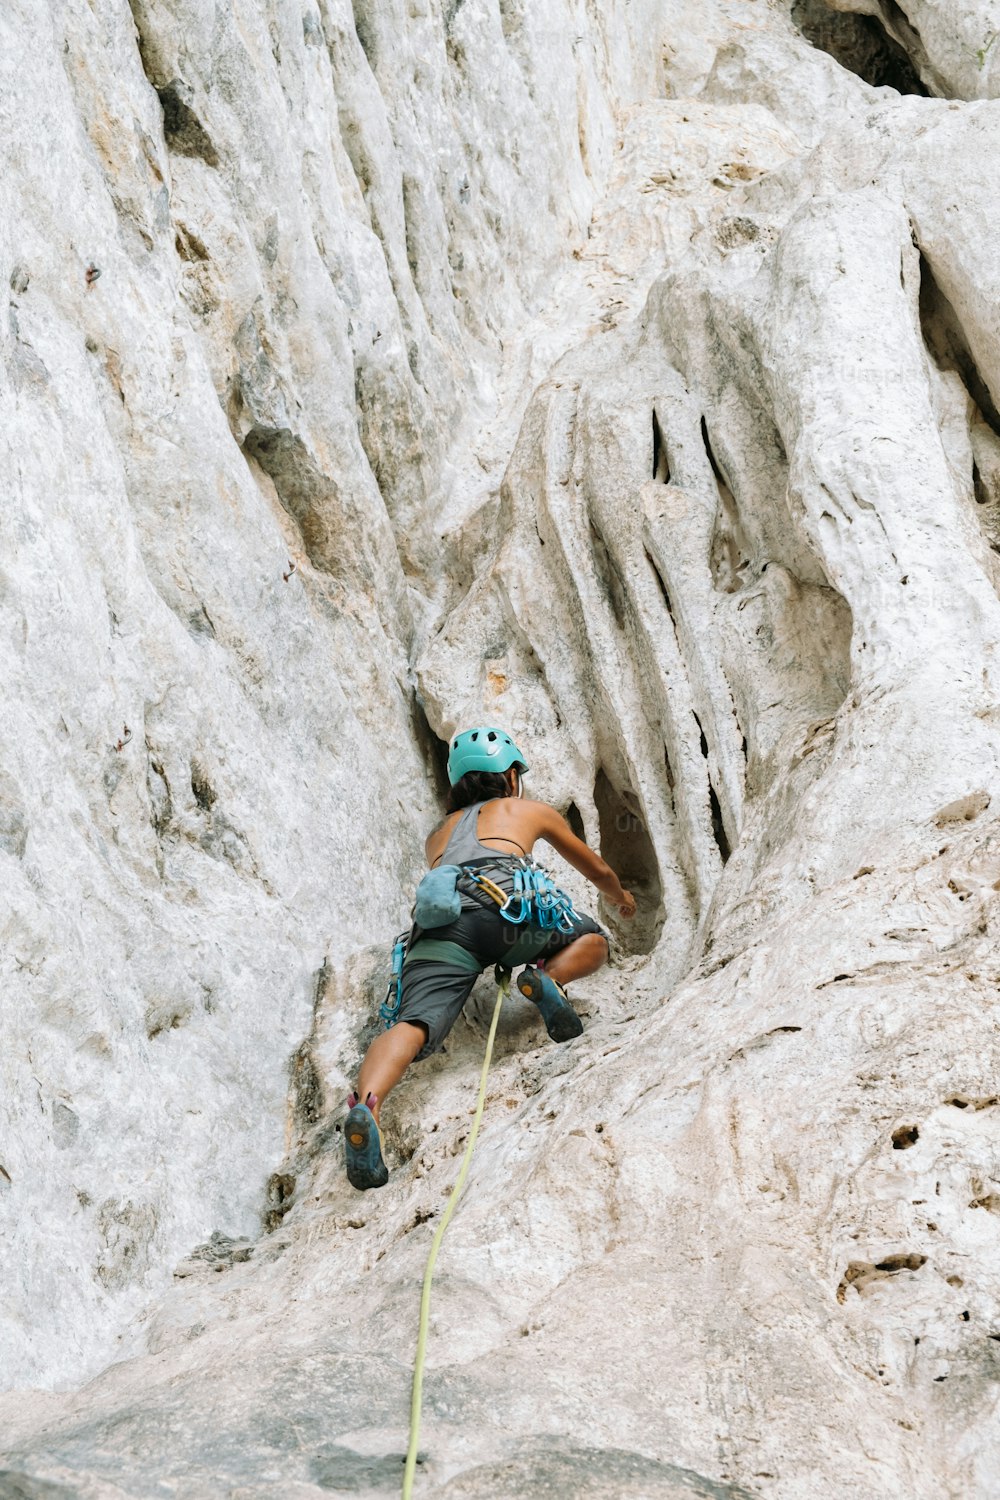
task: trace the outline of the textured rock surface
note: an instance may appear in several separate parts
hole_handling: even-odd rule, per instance
[[[492,993],[484,980],[443,1056],[417,1069],[386,1110],[390,1187],[361,1197],[342,1180],[338,1124],[437,801],[440,739],[472,716],[501,719],[526,743],[539,793],[569,810],[641,898],[609,970],[580,988],[585,1036],[554,1049],[520,1000],[505,1006],[481,1144],[436,1279],[421,1484],[425,1494],[965,1500],[1000,1485],[1000,1116],[996,1022],[1000,864],[1000,266],[992,166],[1000,140],[990,5],[651,3],[318,4],[68,3],[48,18],[16,0],[0,20],[6,165],[0,250],[11,303],[4,335],[3,745],[0,772],[5,994],[0,1202],[4,1239],[0,1494],[118,1497],[385,1495],[399,1486],[420,1274],[466,1138]]]

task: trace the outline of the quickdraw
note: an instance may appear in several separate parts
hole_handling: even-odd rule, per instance
[[[397,936],[392,950],[391,975],[385,998],[380,1007],[379,1014],[386,1030],[390,1029],[396,1021],[401,1002],[401,988],[403,964],[411,933],[408,931]]]
[[[474,889],[469,893],[474,895],[483,894],[501,908],[505,905],[508,899],[507,893],[479,870],[474,868],[464,867],[460,887],[467,889],[466,880]]]
[[[557,887],[546,871],[529,859],[513,861],[513,890],[509,895],[477,869],[465,867],[461,884],[473,887],[473,894],[485,895],[500,908],[500,915],[508,922],[518,926],[531,920],[539,929],[571,932],[578,917],[569,895]]]
[[[499,912],[509,923],[520,925],[530,920],[542,930],[554,930],[566,933],[571,932],[578,918],[569,895],[557,887],[546,871],[532,861],[526,859],[520,861],[514,872],[514,888]]]

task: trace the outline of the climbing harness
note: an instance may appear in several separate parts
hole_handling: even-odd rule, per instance
[[[508,922],[517,925],[530,921],[541,930],[555,930],[565,933],[571,932],[578,917],[570,897],[556,885],[546,871],[529,859],[521,859],[514,872],[514,890],[501,909],[500,915]]]
[[[421,888],[429,881],[426,875],[418,887],[414,914],[418,919],[412,928],[398,935],[393,944],[390,977],[385,997],[379,1009],[379,1017],[387,1031],[395,1024],[401,1004],[403,967],[407,956],[412,953],[415,958],[447,961],[462,967],[467,963],[470,971],[481,972],[483,966],[477,958],[455,944],[424,936],[424,932],[455,918],[457,914],[449,908],[447,915],[439,922],[431,908],[432,892],[430,898],[424,890],[425,901],[421,899]],[[447,901],[449,888],[460,905],[459,891],[487,906],[503,907],[508,900],[508,894],[487,876],[472,867],[443,866],[429,872],[429,876],[437,876],[444,870],[445,878],[435,892],[438,900]]]
[[[529,921],[542,931],[555,930],[570,933],[578,917],[570,896],[555,884],[547,872],[528,857],[505,856],[507,870],[512,872],[513,890],[509,895],[479,869],[465,866],[457,883],[459,890],[471,895],[488,905],[493,901],[500,909],[500,915],[513,925],[521,925]]]
[[[440,1245],[465,1183],[484,1110],[487,1080],[502,1002],[510,987],[510,970],[497,965],[495,971],[498,987],[482,1068],[477,1103],[470,1135],[455,1184],[432,1242],[424,1275],[411,1401],[409,1442],[403,1478],[402,1500],[411,1500],[419,1441],[424,1367],[428,1337],[432,1278]]]
[[[469,966],[479,973],[484,965],[455,944],[424,936],[425,932],[450,924],[460,915],[462,894],[488,907],[503,907],[508,900],[508,893],[475,867],[448,865],[437,867],[426,873],[418,885],[413,911],[414,925],[396,938],[392,949],[391,972],[385,997],[379,1009],[379,1017],[388,1031],[396,1022],[401,1003],[403,966],[408,954],[424,959],[436,958],[463,966],[463,959],[470,959]]]
[[[498,910],[501,919],[524,930],[513,947],[502,957],[502,966],[510,968],[526,961],[537,944],[537,931],[571,933],[579,918],[571,899],[532,858],[500,855],[493,868],[512,874],[513,889],[509,894],[476,865],[442,865],[427,873],[418,885],[413,927],[399,935],[393,944],[390,980],[378,1014],[386,1030],[395,1025],[401,1004],[403,967],[408,958],[443,961],[478,974],[483,967],[478,958],[456,943],[426,935],[456,919],[461,910],[461,896],[466,896],[484,906]]]

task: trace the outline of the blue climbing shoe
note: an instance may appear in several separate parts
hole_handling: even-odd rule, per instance
[[[348,1180],[356,1189],[363,1190],[382,1187],[387,1183],[389,1174],[382,1158],[380,1133],[371,1108],[377,1101],[375,1096],[369,1092],[365,1103],[359,1102],[358,1096],[352,1093],[348,1099],[350,1109],[344,1125],[346,1168]]]
[[[536,1005],[551,1039],[559,1043],[573,1039],[583,1032],[583,1023],[569,1002],[564,990],[547,974],[531,965],[523,969],[517,981],[519,991]]]

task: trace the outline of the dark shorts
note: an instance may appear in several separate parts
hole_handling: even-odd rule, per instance
[[[418,1060],[441,1050],[442,1043],[456,1021],[482,970],[504,960],[511,966],[548,959],[583,935],[596,934],[608,939],[605,930],[587,914],[578,916],[569,932],[533,929],[504,921],[497,910],[479,907],[465,912],[453,923],[435,930],[427,936],[457,944],[478,960],[479,970],[461,969],[444,960],[420,960],[418,945],[403,967],[401,1004],[396,1020],[427,1026],[427,1041],[417,1056]]]

